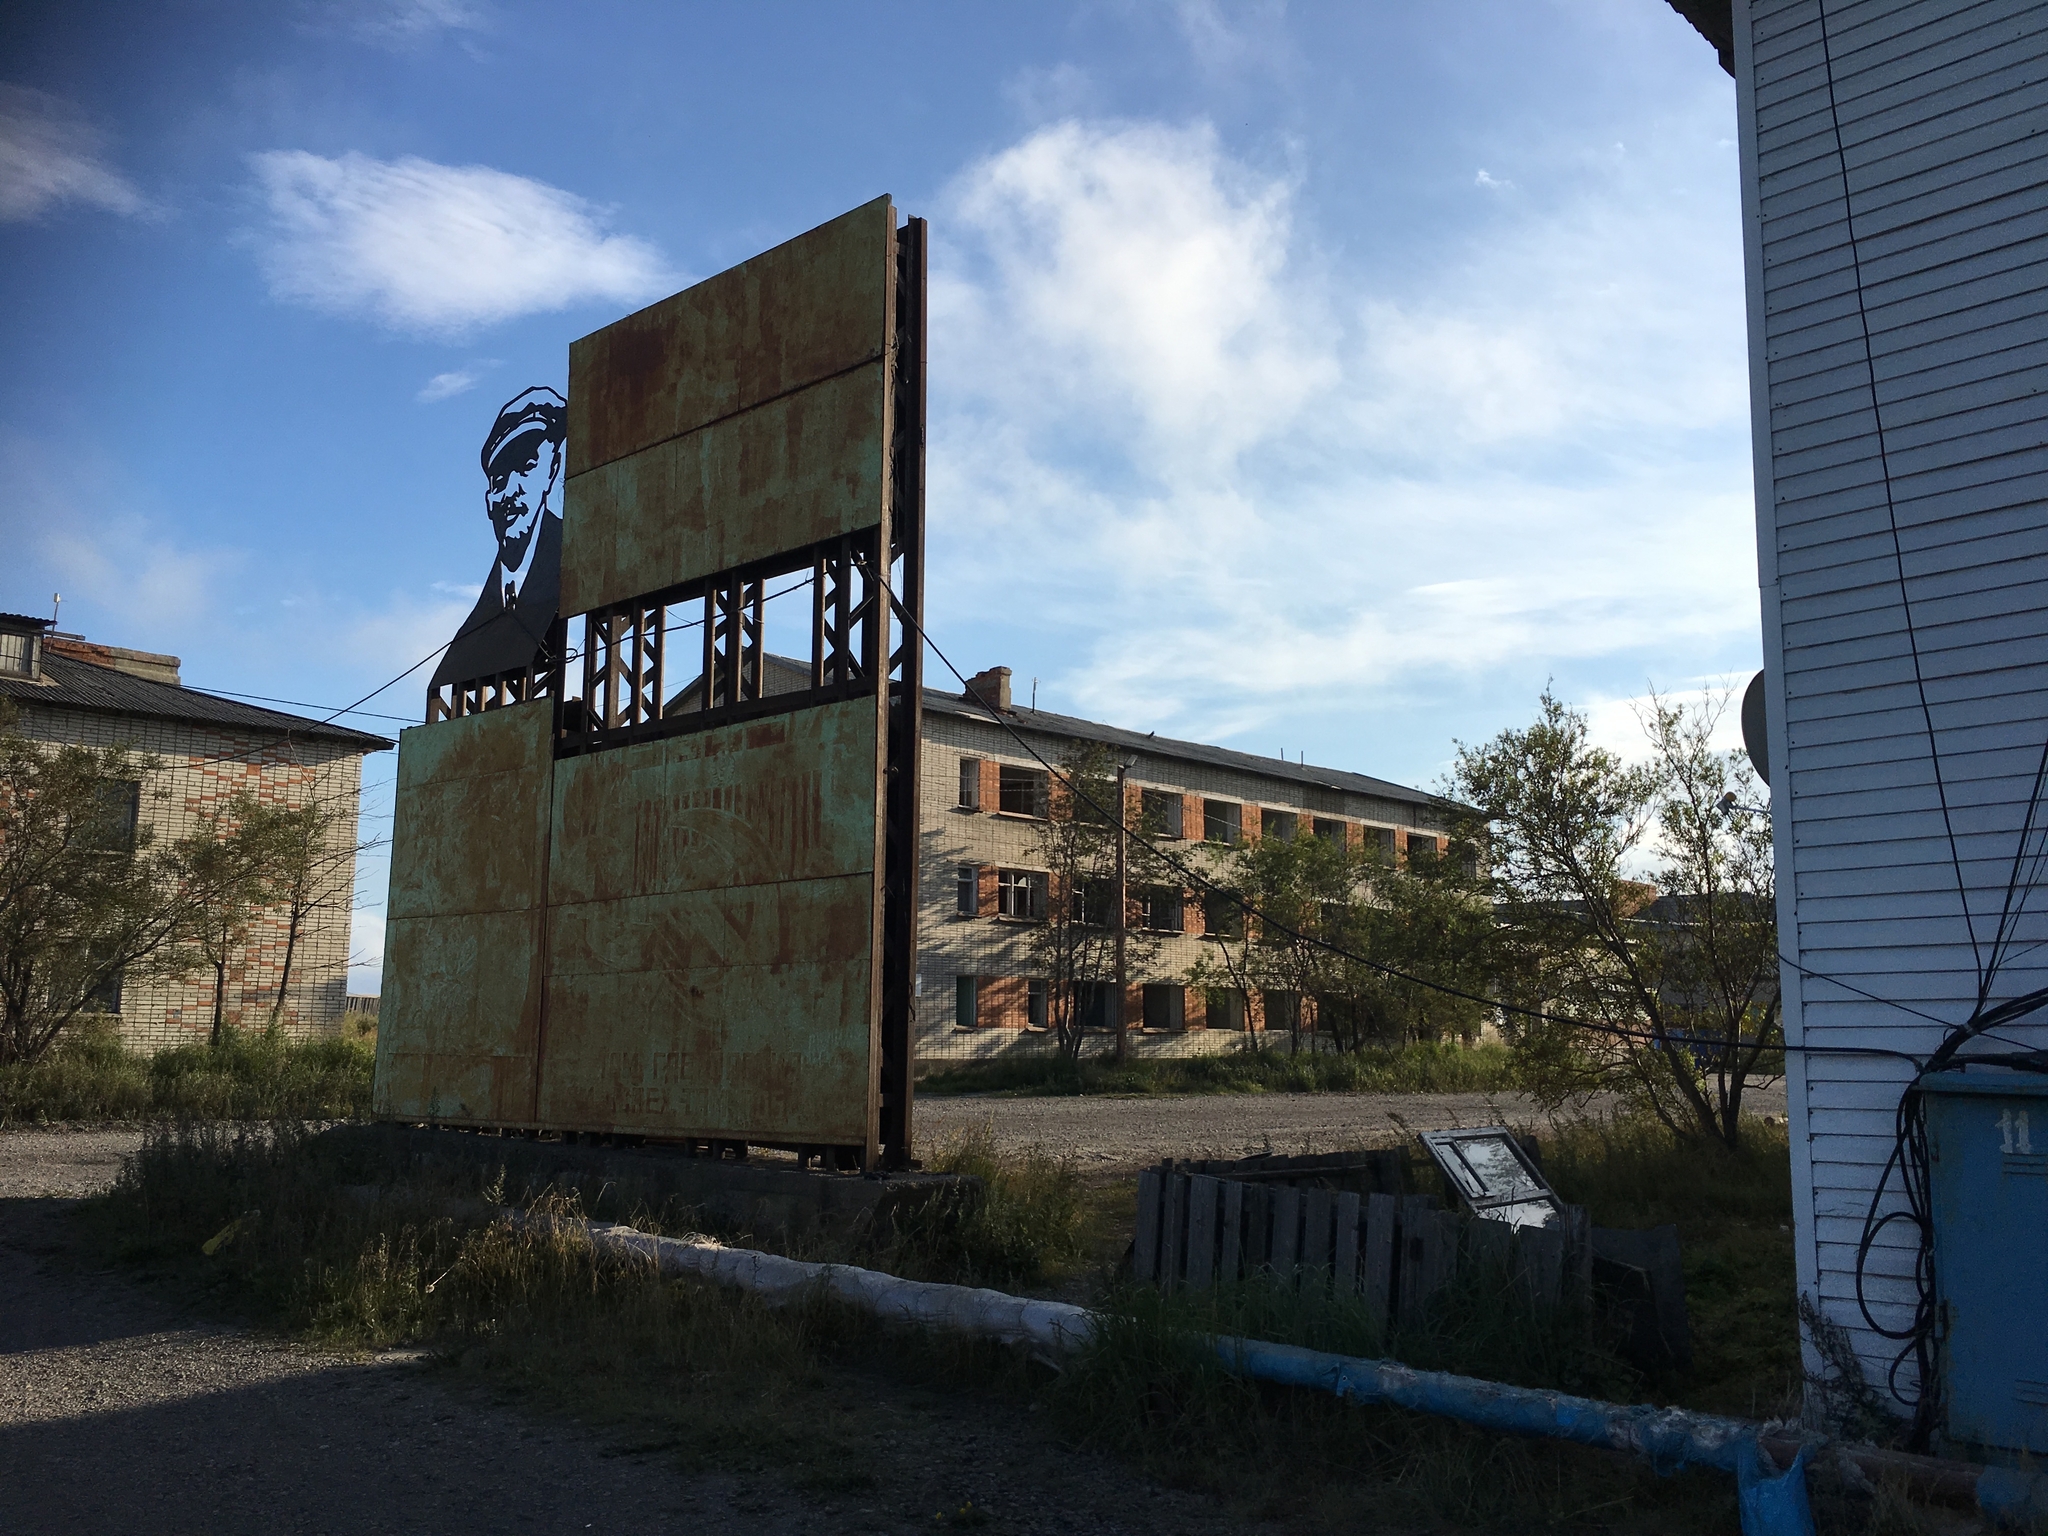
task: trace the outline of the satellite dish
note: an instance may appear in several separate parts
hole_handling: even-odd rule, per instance
[[[1770,749],[1765,692],[1765,672],[1759,670],[1747,687],[1741,706],[1741,728],[1747,754],[1759,778],[1767,787],[1770,783]]]

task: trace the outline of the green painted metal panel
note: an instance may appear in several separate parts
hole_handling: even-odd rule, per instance
[[[585,337],[570,345],[567,472],[572,477],[883,357],[891,341],[893,207],[886,195]]]
[[[582,611],[622,603],[647,592],[878,524],[887,480],[883,445],[887,401],[885,364],[878,360],[683,436],[643,449],[568,480],[565,496],[563,603],[566,611]]]
[[[638,1133],[785,1143],[872,1144],[878,1008],[873,960],[878,924],[878,702],[871,697],[568,760],[558,766],[551,888],[548,1018],[540,1091],[541,1120]]]
[[[388,1117],[486,1124],[527,1124],[532,1114],[542,1001],[542,934],[552,759],[552,707],[538,702],[407,730],[402,734],[397,777],[384,991],[380,1009],[375,1111]]]

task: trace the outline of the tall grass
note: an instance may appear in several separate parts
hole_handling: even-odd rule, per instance
[[[23,1122],[182,1119],[234,1120],[351,1118],[366,1114],[370,1105],[375,1039],[356,1036],[297,1042],[257,1032],[232,1032],[219,1046],[187,1045],[148,1054],[127,1049],[110,1031],[87,1031],[66,1039],[36,1064],[0,1066],[0,1125]]]
[[[1056,1054],[1012,1055],[935,1069],[919,1081],[919,1093],[945,1096],[978,1093],[1018,1096],[1104,1095],[1165,1095],[1278,1092],[1417,1093],[1505,1091],[1515,1086],[1512,1058],[1499,1044],[1477,1045],[1414,1043],[1397,1047],[1374,1047],[1356,1052],[1308,1051],[1291,1054],[1279,1043],[1257,1052],[1242,1050],[1196,1057],[1134,1059],[1119,1067],[1099,1052],[1070,1063]]]

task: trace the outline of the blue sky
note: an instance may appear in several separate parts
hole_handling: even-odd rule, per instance
[[[532,382],[564,387],[569,340],[885,191],[933,223],[930,630],[964,669],[1006,663],[1046,708],[1432,785],[1463,741],[1527,720],[1548,678],[1624,742],[1633,697],[1746,674],[1759,658],[1732,81],[1663,0],[1304,4],[525,6],[469,0],[13,8],[0,19],[0,477],[0,607],[42,614],[61,590],[65,630],[183,657],[188,683],[339,707],[427,655],[466,613],[492,557],[475,451],[498,403]],[[375,987],[386,867],[367,858],[360,879],[356,987]],[[390,753],[368,761],[365,832],[388,829]],[[418,719],[424,671],[367,707]]]

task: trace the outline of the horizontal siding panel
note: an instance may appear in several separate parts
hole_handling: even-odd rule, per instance
[[[1897,578],[1897,563],[1888,528],[1881,534],[1876,532],[1809,549],[1795,548],[1778,552],[1779,580],[1797,595],[1838,586]],[[1979,538],[1957,538],[1934,548],[1909,551],[1907,578],[1916,595],[1919,582],[1949,572],[2010,566],[2015,562],[2042,558],[2043,528],[2021,527]],[[2025,488],[2048,493],[2048,476],[2035,475],[1997,495],[1997,504],[2007,507],[2017,504],[2016,492]],[[1992,573],[2001,583],[2036,579],[2032,570],[2005,570]]]
[[[1861,172],[1913,149],[1942,144],[1967,130],[2024,118],[2041,107],[2040,88],[2048,57],[2048,37],[2037,36],[1979,58],[1987,66],[1960,79],[1954,88],[1938,95],[1910,94],[1887,105],[1866,105],[1842,112],[1842,146],[1854,185],[1863,186]],[[1817,161],[1836,162],[1837,145],[1824,87],[1812,93],[1813,111],[1774,126],[1766,144],[1760,135],[1759,167],[1767,184]]]
[[[1946,179],[1929,179],[1924,186],[1886,188],[1866,196],[1859,192],[1856,209],[1858,238],[1880,238],[1971,207],[1989,208],[2007,198],[2033,204],[2028,192],[2039,180],[2039,163],[2048,153],[2048,145],[2031,136],[1995,157],[1956,168]],[[1764,246],[1767,276],[1772,257],[1807,249],[1813,240],[1846,241],[1839,170],[1831,153],[1827,158],[1832,175],[1824,177],[1818,164],[1811,184],[1781,193],[1765,211]]]
[[[2026,563],[2018,579],[1979,594],[1922,597],[1916,590],[1912,598],[1912,619],[1921,644],[1930,649],[1945,649],[1968,643],[1979,623],[1997,626],[2025,623],[2029,615],[2039,615],[2048,600],[2048,561]],[[1831,600],[1810,600],[1819,611],[1781,621],[1786,653],[1804,669],[1813,653],[1847,641],[1892,636],[1902,648],[1905,644],[1904,609],[1896,583],[1831,595]],[[2044,567],[2041,576],[2034,577],[2035,565]]]
[[[1942,261],[1949,250],[1968,256],[2038,238],[2043,221],[2041,213],[2028,198],[2016,194],[1936,208],[1919,217],[1881,227],[1858,214],[1856,243],[1852,253],[1846,222],[1838,216],[1797,234],[1785,233],[1766,254],[1766,283],[1775,291],[1780,283],[1802,282],[1825,273],[1848,270],[1860,259],[1868,281]]]
[[[1971,700],[1945,700],[1936,718],[1936,730],[1945,742],[1950,732],[2007,729],[2014,744],[2037,743],[2048,704],[2048,680],[2022,690],[1991,690]],[[1822,701],[1816,699],[1810,717],[1788,723],[1788,742],[1795,754],[1805,746],[1833,745],[1866,740],[1888,733],[1904,738],[1921,737],[1926,722],[1916,695],[1881,708],[1862,711],[1840,708],[1822,715]]]
[[[1992,420],[2018,422],[2048,420],[2048,357],[2038,345],[2030,356],[2010,360],[1996,370],[1940,388],[1901,388],[1880,380],[1877,396],[1887,434],[1915,446],[1932,434],[1983,429],[1982,413],[1995,413]],[[1868,372],[1851,370],[1862,375],[1826,392],[1772,406],[1770,432],[1773,449],[1796,453],[1843,440],[1866,441],[1875,437],[1876,423]]]

